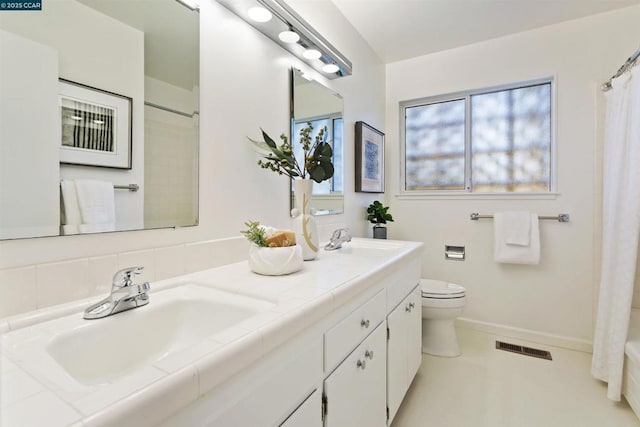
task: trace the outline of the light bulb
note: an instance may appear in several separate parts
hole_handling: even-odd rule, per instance
[[[286,43],[295,43],[299,41],[300,40],[300,36],[296,33],[294,31],[288,30],[280,32],[278,36],[280,40]]]
[[[306,49],[303,53],[303,55],[305,58],[313,60],[318,59],[322,56],[321,52],[315,49]]]
[[[331,63],[332,64],[326,64],[322,67],[322,71],[326,73],[333,73],[338,72],[340,68],[335,64]]]
[[[249,18],[256,22],[264,23],[270,21],[272,17],[272,13],[266,9],[262,7],[253,7],[248,10],[248,14]]]

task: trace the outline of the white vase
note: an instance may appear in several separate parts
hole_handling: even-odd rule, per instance
[[[292,210],[291,214],[294,219],[294,230],[296,234],[297,243],[302,247],[303,256],[304,260],[312,260],[316,258],[318,253],[319,241],[315,219],[310,212],[310,203],[313,185],[313,181],[309,179],[298,179],[294,181],[294,190],[296,207]]]

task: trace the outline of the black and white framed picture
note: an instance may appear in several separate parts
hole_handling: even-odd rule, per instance
[[[384,193],[384,133],[361,121],[355,122],[355,137],[356,141],[355,152],[355,192]]]
[[[131,169],[132,133],[132,99],[124,96],[63,79],[59,79],[60,133],[60,163],[127,169]]]

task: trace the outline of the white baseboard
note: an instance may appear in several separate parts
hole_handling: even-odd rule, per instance
[[[466,318],[458,318],[456,321],[456,327],[470,329],[492,334],[519,339],[536,343],[558,347],[588,353],[592,353],[593,345],[592,341],[552,334],[526,329],[508,326],[500,324],[479,321]]]

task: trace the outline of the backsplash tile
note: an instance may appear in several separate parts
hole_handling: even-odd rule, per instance
[[[107,294],[110,290],[113,276],[118,269],[134,266],[145,266],[143,273],[136,278],[136,282],[161,280],[241,261],[247,260],[249,243],[243,236],[135,251],[35,265],[0,270],[0,334],[9,329],[8,323],[2,319],[51,306],[70,302],[94,296]]]
[[[0,318],[36,309],[37,303],[36,270],[34,265],[29,267],[3,270],[0,270]]]
[[[187,271],[199,271],[213,267],[216,247],[215,241],[206,241],[204,242],[193,243],[185,245],[185,267]]]
[[[88,259],[91,288],[90,295],[102,295],[110,292],[113,277],[118,268],[118,255],[107,255],[109,256],[93,257]]]
[[[89,263],[87,258],[75,260],[37,265],[36,268],[37,292],[37,307],[41,308],[83,298],[90,296],[91,288],[89,272]]]
[[[155,249],[155,280],[161,280],[182,275],[186,273],[185,266],[185,245],[180,245],[178,246],[164,247]]]

